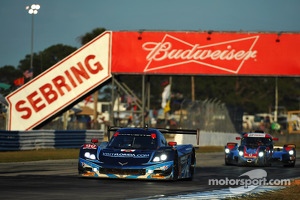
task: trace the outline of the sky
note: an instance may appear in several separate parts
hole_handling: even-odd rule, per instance
[[[34,27],[33,52],[40,52],[53,45],[60,44],[67,45],[79,48],[81,46],[78,38],[82,36],[96,28],[103,28],[114,31],[133,30],[138,30],[195,31],[199,30],[228,31],[267,32],[300,32],[300,0],[0,0],[0,67],[7,65],[17,67],[20,60],[24,59],[26,55],[30,55],[31,49],[31,36],[32,24]],[[33,4],[39,4],[41,7],[37,15],[34,15],[34,23],[32,23],[32,17],[25,8]]]

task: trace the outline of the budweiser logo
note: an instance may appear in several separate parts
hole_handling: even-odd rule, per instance
[[[146,57],[148,64],[144,70],[145,72],[167,68],[172,67],[181,66],[187,64],[194,63],[199,64],[199,68],[205,66],[225,71],[232,73],[238,73],[245,61],[251,59],[256,60],[257,55],[257,51],[253,49],[259,37],[260,36],[254,36],[232,40],[207,45],[195,44],[191,44],[187,42],[174,37],[170,35],[166,34],[161,42],[147,42],[143,44],[142,49],[149,52]]]

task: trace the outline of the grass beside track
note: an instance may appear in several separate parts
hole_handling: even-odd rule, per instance
[[[79,149],[42,149],[38,150],[34,150],[14,151],[10,151],[0,152],[0,163],[15,162],[37,161],[44,160],[49,160],[70,159],[78,159],[79,151]]]
[[[70,159],[78,159],[79,152],[79,148],[77,149],[44,149],[34,150],[12,151],[0,151],[0,163],[15,162],[37,161],[44,160],[49,160]],[[199,153],[223,152],[225,147],[221,146],[202,146],[200,147],[196,147],[196,152]],[[300,151],[300,148],[297,148],[297,151]]]
[[[77,149],[44,149],[34,150],[12,151],[8,151],[0,152],[0,163],[15,162],[37,161],[44,160],[49,160],[70,159],[78,159],[79,152],[79,148]],[[196,149],[197,153],[214,152],[222,152],[224,148],[225,147],[220,147],[208,146],[206,147],[200,147]]]

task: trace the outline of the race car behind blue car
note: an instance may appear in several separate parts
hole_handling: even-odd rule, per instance
[[[97,139],[93,139],[91,143],[82,145],[80,149],[78,164],[79,177],[113,178],[130,179],[171,180],[184,179],[193,179],[196,162],[195,148],[190,144],[179,145],[175,142],[167,142],[167,141],[163,134],[167,133],[178,134],[197,134],[198,130],[170,129],[140,128],[125,127],[127,128],[114,127],[110,127],[107,132],[113,132],[111,139],[107,142],[103,142],[99,144]]]
[[[274,141],[278,141],[278,139],[267,133],[261,132],[254,132],[252,133],[245,133],[240,137],[236,137],[236,140],[241,140],[240,144],[233,142],[228,142],[225,147],[225,164],[228,165],[251,166],[269,166],[277,164],[290,167],[294,167],[296,162],[296,144],[286,144],[282,147],[278,146],[274,146]]]

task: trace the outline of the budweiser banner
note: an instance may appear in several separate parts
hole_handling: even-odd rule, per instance
[[[265,33],[219,32],[157,32],[153,31],[137,32],[123,32],[113,32],[112,43],[112,73],[145,74],[168,74],[205,75],[230,75],[273,76],[296,76],[300,75],[300,34],[292,33]]]

